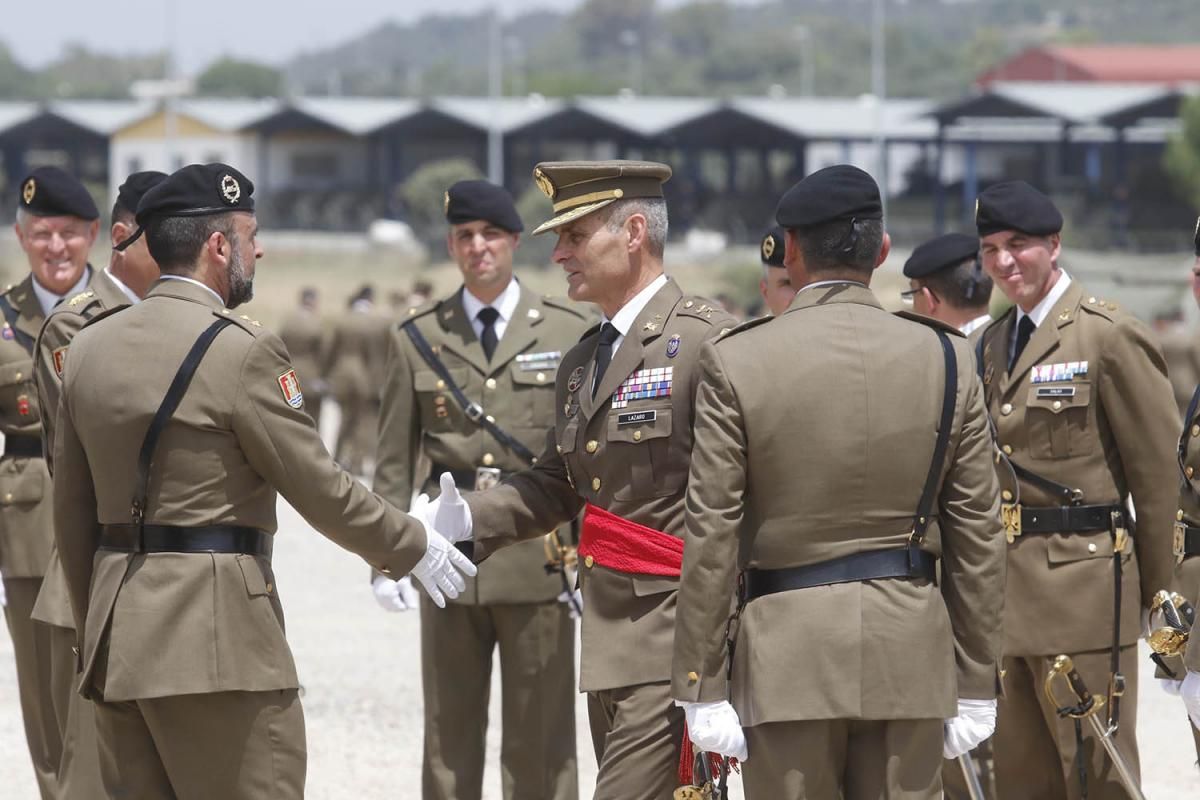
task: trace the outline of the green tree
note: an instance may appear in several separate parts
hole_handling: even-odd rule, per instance
[[[1200,98],[1194,97],[1185,100],[1180,110],[1181,130],[1177,135],[1172,136],[1164,155],[1164,168],[1171,177],[1180,193],[1187,197],[1194,207],[1200,207]]]
[[[451,185],[460,180],[483,178],[478,166],[466,158],[454,158],[429,163],[415,170],[398,189],[398,194],[407,211],[407,221],[417,238],[431,248],[436,260],[444,250],[444,245],[437,249],[446,236],[447,228],[444,203],[445,193]]]
[[[9,48],[4,43],[0,42],[0,98],[22,98],[31,99],[37,95],[32,89],[33,74],[14,59]]]
[[[137,80],[161,78],[165,72],[165,63],[162,55],[124,57],[94,52],[79,44],[67,44],[60,59],[45,68],[39,75],[45,96],[67,98],[114,99],[127,97],[130,83]]]
[[[280,96],[283,88],[282,74],[280,70],[260,63],[224,57],[211,64],[196,79],[196,93],[205,96],[245,97],[263,98]]]

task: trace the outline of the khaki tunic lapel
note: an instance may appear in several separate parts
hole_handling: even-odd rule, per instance
[[[489,374],[491,368],[470,320],[467,316],[462,303],[462,288],[457,293],[440,307],[437,312],[438,320],[446,333],[443,346],[462,358],[482,374]]]
[[[504,334],[500,339],[487,371],[494,373],[500,370],[512,359],[537,341],[538,327],[544,319],[543,313],[536,308],[536,298],[527,290],[522,287],[518,304],[507,324]]]

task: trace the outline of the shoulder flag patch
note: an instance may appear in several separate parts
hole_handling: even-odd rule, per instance
[[[63,346],[54,350],[52,355],[53,359],[53,365],[57,376],[61,379],[63,375],[66,355],[67,355],[68,346]]]
[[[279,376],[277,380],[286,401],[293,408],[300,409],[303,405],[303,398],[299,383],[294,369],[291,369]]]

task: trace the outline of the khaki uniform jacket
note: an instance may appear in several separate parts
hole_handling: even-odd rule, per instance
[[[1185,414],[1194,388],[1200,381],[1200,332],[1193,325],[1175,327],[1160,334],[1158,338],[1166,363],[1169,377],[1181,418]]]
[[[50,314],[42,328],[35,347],[35,375],[40,407],[46,411],[42,427],[43,449],[47,456],[47,468],[53,473],[53,441],[61,390],[61,379],[70,343],[88,320],[101,313],[130,303],[129,298],[104,270],[96,270],[87,290],[67,300]],[[76,625],[72,615],[65,579],[56,547],[52,546],[51,554],[44,581],[33,610],[34,619],[53,625],[74,630]]]
[[[769,324],[749,324],[703,349],[687,507],[684,561],[672,675],[672,695],[681,700],[712,701],[730,698],[744,725],[796,720],[949,718],[956,714],[957,698],[993,699],[997,693],[1004,603],[1004,547],[990,433],[969,343],[957,330],[932,320],[920,323],[885,312],[867,286],[846,282],[801,290],[787,311]],[[857,553],[906,547],[932,460],[943,401],[944,353],[932,327],[949,332],[957,359],[957,391],[949,444],[922,549],[941,556],[940,585],[899,579],[847,583],[772,594],[749,601],[741,615],[728,696],[725,630],[739,568],[777,569],[814,564]]]
[[[589,318],[566,301],[542,297],[522,287],[519,302],[489,363],[462,304],[462,288],[444,300],[412,310],[407,324],[416,325],[466,396],[493,417],[497,425],[536,454],[543,448],[555,417],[555,378],[562,354],[576,344],[588,326]],[[382,399],[378,456],[374,487],[381,496],[406,509],[416,489],[437,497],[439,475],[418,466],[422,454],[432,466],[471,472],[478,466],[498,467],[506,474],[520,471],[530,464],[468,419],[443,382],[422,358],[401,324],[391,330],[388,365]],[[480,566],[478,576],[467,579],[468,589],[455,602],[470,604],[534,603],[554,600],[563,589],[559,575],[545,571],[546,555],[542,541],[528,541],[496,553]],[[562,537],[571,534],[566,525]]]
[[[147,523],[186,526],[232,524],[276,532],[276,490],[318,530],[386,574],[407,574],[424,554],[427,538],[420,523],[374,495],[333,464],[301,402],[290,403],[284,387],[291,365],[282,342],[255,322],[230,314],[213,294],[195,283],[162,279],[141,304],[94,319],[71,343],[55,440],[55,534],[76,619],[84,620],[81,648],[84,692],[96,686],[109,701],[209,692],[290,689],[299,686],[284,632],[282,610],[268,559],[236,554],[131,554],[97,549],[101,523],[130,523],[138,453],[147,429],[185,355],[202,331],[223,315],[237,323],[218,334],[159,441],[148,487]]]
[[[345,398],[362,398],[374,401],[378,399],[382,383],[382,370],[386,360],[388,334],[391,324],[388,318],[373,311],[349,310],[337,320],[330,335],[325,373],[334,396]]]
[[[1140,632],[1140,608],[1148,608],[1155,592],[1169,584],[1173,566],[1171,539],[1179,479],[1175,456],[1179,419],[1161,353],[1148,328],[1113,304],[1088,295],[1081,284],[1073,279],[1062,297],[1030,339],[1010,375],[1006,367],[1017,312],[1012,308],[986,329],[983,340],[982,363],[985,395],[1001,449],[1017,464],[1041,476],[1082,491],[1084,504],[1119,504],[1132,494],[1137,516],[1136,531],[1124,552],[1121,644],[1135,644]],[[1024,535],[1009,546],[1005,655],[1023,656],[1092,651],[1112,647],[1113,537],[1108,531]],[[1031,382],[1033,366],[1087,361],[1087,373],[1068,381]],[[1026,507],[1061,506],[1061,498],[1025,481],[1019,482],[1019,501]],[[1073,396],[1037,391],[1056,387],[1074,389]]]
[[[324,365],[326,354],[326,331],[320,316],[304,308],[297,308],[288,314],[283,323],[279,334],[291,357],[302,386],[308,387],[310,393],[324,383]]]
[[[8,578],[41,577],[45,574],[53,541],[50,481],[44,458],[16,456],[0,458],[0,574]],[[32,274],[1,293],[18,315],[14,330],[5,319],[0,319],[0,430],[6,436],[40,436],[42,414],[34,379],[32,347],[46,318],[32,286],[33,279]],[[26,336],[30,350],[21,341]]]
[[[469,496],[478,556],[512,541],[536,537],[576,515],[585,501],[637,523],[682,538],[683,514],[693,442],[693,408],[698,378],[696,367],[701,345],[737,322],[713,302],[685,295],[672,280],[651,298],[616,351],[593,399],[591,390],[599,328],[593,329],[563,357],[556,384],[556,421],[551,444],[536,466],[504,481],[498,488]],[[678,578],[626,574],[583,562],[580,572],[583,606],[580,684],[582,691],[595,691],[669,680]],[[621,384],[637,370],[673,367],[671,396],[631,401],[625,408],[612,409],[611,398]],[[620,414],[654,410],[655,419],[633,424],[619,424]],[[676,336],[677,350],[669,356]]]

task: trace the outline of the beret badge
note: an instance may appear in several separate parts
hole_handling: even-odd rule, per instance
[[[230,205],[236,205],[241,197],[241,188],[236,178],[229,174],[224,174],[220,180],[220,188],[221,194],[225,201]]]
[[[31,204],[36,194],[36,180],[30,177],[25,183],[22,190],[22,197],[26,205]]]

